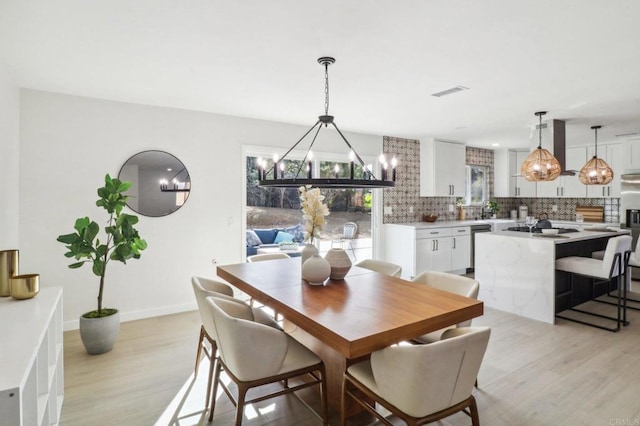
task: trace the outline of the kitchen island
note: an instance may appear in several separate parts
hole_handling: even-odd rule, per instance
[[[561,310],[567,308],[556,306],[556,287],[562,285],[555,270],[555,259],[568,256],[590,256],[593,251],[604,249],[609,238],[620,235],[628,234],[628,231],[615,228],[593,228],[565,234],[551,235],[505,231],[477,234],[475,244],[475,278],[480,284],[479,298],[487,306],[533,319],[554,324],[556,309]]]

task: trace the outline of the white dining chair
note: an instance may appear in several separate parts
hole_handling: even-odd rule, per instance
[[[279,259],[285,259],[290,258],[289,254],[276,252],[277,253],[270,253],[258,254],[250,256],[247,257],[247,262],[251,263],[255,262],[272,260]]]
[[[199,367],[203,354],[209,361],[209,372],[205,402],[209,404],[213,374],[217,358],[217,352],[216,333],[215,326],[206,301],[207,297],[216,297],[244,305],[244,302],[233,297],[234,292],[231,286],[219,281],[201,277],[195,276],[191,279],[202,323],[198,344],[194,372],[194,376],[198,375]],[[252,317],[255,321],[274,328],[280,329],[279,325],[270,317],[259,309],[255,308],[249,308],[252,313]],[[210,344],[208,349],[204,343],[205,339]]]
[[[216,366],[209,419],[211,423],[215,411],[217,387],[220,386],[236,407],[235,425],[239,426],[242,422],[245,405],[293,392],[310,386],[319,385],[320,389],[321,405],[323,424],[328,425],[326,385],[326,376],[324,364],[318,356],[283,331],[253,321],[251,309],[247,306],[235,303],[219,298],[211,297],[206,300],[210,314],[214,319],[220,356]],[[285,385],[276,391],[248,400],[246,396],[249,389],[283,381]],[[223,371],[237,385],[237,398],[233,395],[221,377]],[[290,387],[287,379],[305,376],[300,384]]]
[[[392,425],[376,408],[377,403],[408,424],[413,425],[434,422],[461,411],[470,416],[474,426],[479,426],[479,417],[476,402],[472,392],[490,337],[490,329],[486,327],[470,327],[447,330],[442,336],[442,340],[426,345],[392,346],[373,352],[369,360],[363,361],[350,366],[344,374],[341,417],[341,425],[345,425],[345,411],[348,400],[352,399],[385,424]]]
[[[355,264],[356,266],[367,269],[387,275],[396,277],[400,277],[402,272],[402,267],[393,263],[374,259],[365,259]]]
[[[453,293],[474,299],[477,299],[479,292],[479,282],[471,278],[444,272],[434,271],[425,271],[413,278],[413,282],[419,284],[426,285],[432,288]],[[471,325],[471,320],[467,320],[454,326],[447,327],[412,339],[418,343],[431,343],[440,340],[442,334],[447,330],[451,328],[462,327],[467,327]]]

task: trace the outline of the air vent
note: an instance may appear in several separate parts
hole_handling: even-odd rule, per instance
[[[623,137],[636,135],[640,134],[640,132],[630,132],[632,133],[620,134],[616,134],[615,137]]]
[[[462,86],[455,86],[455,87],[439,92],[432,94],[432,96],[436,97],[440,97],[448,95],[469,89],[469,88]]]

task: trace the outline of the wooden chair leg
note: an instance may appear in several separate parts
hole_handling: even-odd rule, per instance
[[[211,395],[213,380],[214,371],[216,362],[215,354],[216,348],[212,348],[213,355],[210,358],[210,365],[208,378],[206,395],[205,402],[205,411],[209,406]]]
[[[204,326],[201,326],[200,334],[199,339],[197,350],[197,354],[195,363],[194,372],[194,377],[197,376],[198,371],[201,358],[201,354],[203,346],[203,342],[205,334]]]
[[[242,422],[245,403],[245,399],[248,388],[241,384],[238,384],[238,392],[236,412],[236,416],[235,425],[237,426],[241,426]]]
[[[470,413],[472,421],[472,425],[475,426],[480,426],[479,418],[478,413],[476,401],[474,397],[470,396],[471,403],[470,404]]]
[[[215,362],[215,370],[213,382],[213,389],[210,398],[210,412],[208,422],[212,422],[214,414],[215,408],[216,400],[218,385],[220,378],[221,369],[222,367],[220,362]]]

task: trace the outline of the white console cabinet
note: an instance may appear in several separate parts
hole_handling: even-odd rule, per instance
[[[44,287],[36,297],[28,300],[17,300],[7,297],[0,298],[0,322],[2,326],[2,340],[0,344],[0,424],[10,426],[34,426],[57,425],[60,421],[64,392],[63,355],[63,330],[62,291],[61,287]]]

